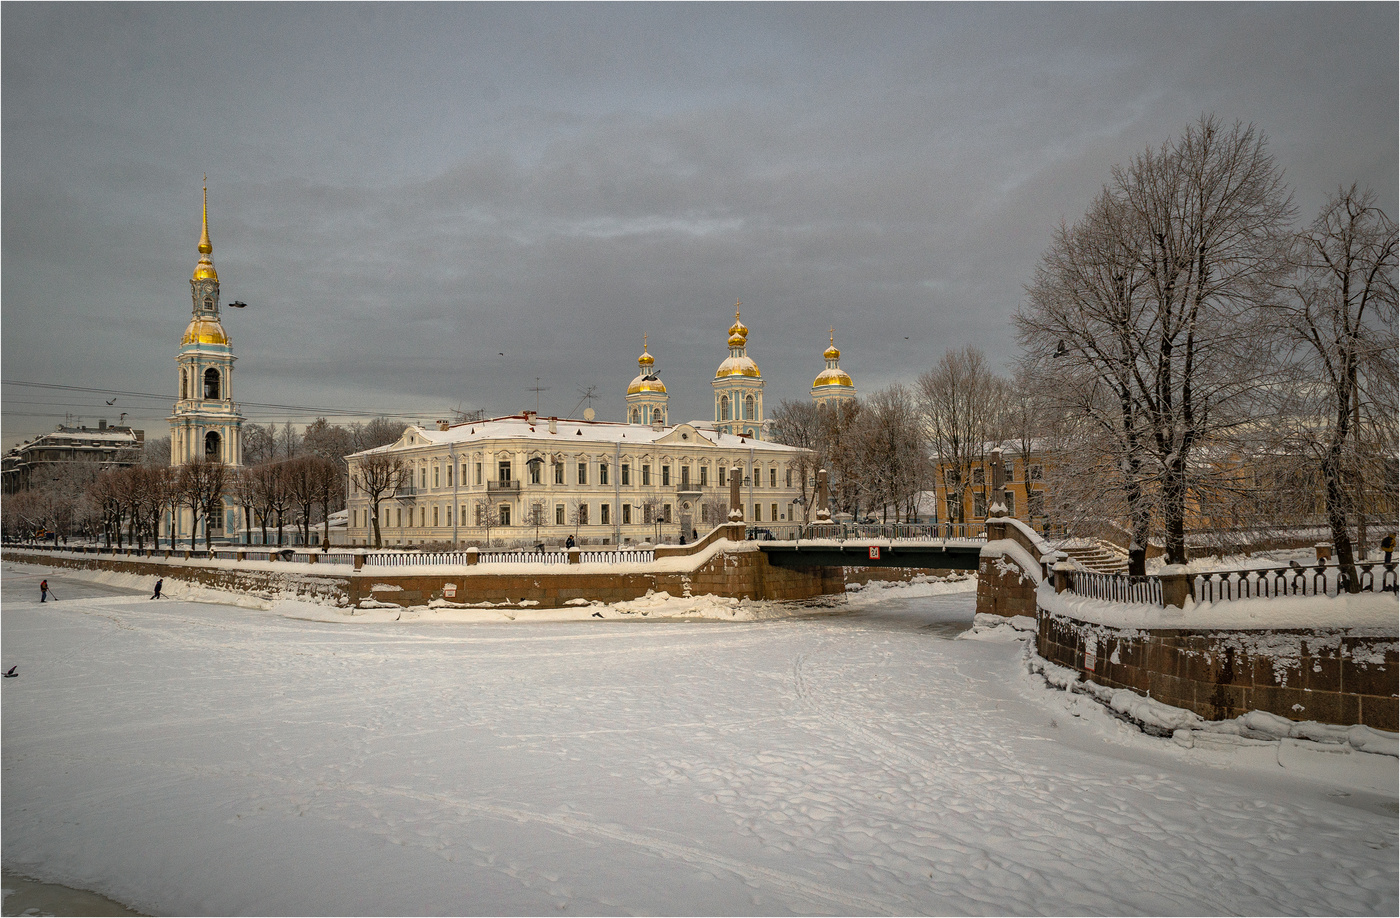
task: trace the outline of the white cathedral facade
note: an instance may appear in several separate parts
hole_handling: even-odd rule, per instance
[[[384,546],[561,543],[571,535],[581,544],[618,545],[651,541],[674,542],[694,538],[727,519],[731,475],[740,475],[742,516],[749,525],[768,528],[808,521],[815,510],[804,450],[766,440],[762,374],[747,350],[749,332],[737,312],[727,337],[729,352],[713,378],[714,420],[671,424],[666,386],[657,373],[645,336],[637,374],[626,390],[626,419],[624,423],[541,417],[533,412],[435,428],[409,427],[396,443],[349,456],[348,540],[357,546],[380,544]],[[814,381],[812,396],[827,405],[856,397],[852,379],[841,369],[833,335],[824,370]],[[385,458],[401,460],[404,478],[391,493],[370,494],[361,469]]]

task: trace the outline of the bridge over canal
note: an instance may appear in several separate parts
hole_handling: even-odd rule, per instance
[[[981,550],[986,544],[984,540],[963,540],[893,541],[853,539],[839,542],[822,540],[805,542],[760,541],[758,546],[771,566],[789,570],[804,570],[813,568],[858,566],[869,567],[925,568],[968,571],[978,571]]]

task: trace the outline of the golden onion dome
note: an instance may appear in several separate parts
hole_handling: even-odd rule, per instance
[[[648,353],[644,352],[638,359],[638,363],[640,367],[650,367],[654,365],[655,361],[653,357]]]
[[[755,362],[747,356],[737,357],[731,356],[721,363],[715,375],[717,379],[721,378],[742,376],[747,377],[759,377],[761,374]]]
[[[192,277],[193,281],[210,280],[217,282],[218,278],[212,262],[212,244],[209,236],[207,214],[207,185],[203,194],[204,200],[202,218],[202,232],[197,249],[200,254],[199,260]]]
[[[728,344],[730,348],[739,347],[744,347],[746,344],[746,338],[744,334],[732,334],[728,340]]]
[[[740,313],[737,307],[742,303],[736,303],[735,323],[729,328],[728,332],[731,337],[731,344],[733,337],[738,336],[742,338],[746,338],[749,329],[740,321]]]
[[[201,344],[228,345],[229,339],[217,318],[199,316],[193,319],[187,328],[182,341],[182,345]]]
[[[201,258],[196,267],[192,276],[192,280],[196,281],[207,280],[218,282],[218,277],[212,261],[206,256]]]
[[[825,350],[823,354],[824,358],[831,360],[839,359],[840,355],[840,350],[835,347],[834,343]]]
[[[630,384],[627,391],[628,395],[644,393],[653,393],[666,394],[666,389],[663,382],[656,376],[645,373],[638,375]]]
[[[831,385],[853,387],[853,381],[847,373],[839,368],[828,368],[816,377],[813,384],[813,388]]]

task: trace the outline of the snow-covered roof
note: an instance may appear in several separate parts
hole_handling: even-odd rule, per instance
[[[646,425],[558,418],[555,422],[555,433],[550,431],[551,418],[538,417],[532,420],[528,415],[515,415],[453,425],[444,430],[410,426],[394,444],[352,454],[356,456],[372,453],[450,444],[469,445],[501,440],[523,440],[558,446],[587,443],[629,446],[661,445],[674,446],[711,446],[729,449],[752,449],[757,452],[791,454],[803,452],[802,448],[717,431],[712,428],[686,423],[658,428]]]

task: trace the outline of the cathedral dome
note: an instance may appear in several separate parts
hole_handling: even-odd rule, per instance
[[[840,350],[836,348],[833,342],[823,354],[824,358],[831,360],[837,360],[840,356]]]
[[[182,341],[182,345],[200,344],[229,345],[229,339],[217,318],[197,316],[191,322],[187,328]]]
[[[746,338],[748,333],[748,328],[740,321],[739,312],[736,308],[736,319],[734,324],[729,328],[728,332],[731,337],[738,336],[741,338]]]
[[[716,378],[735,377],[739,376],[750,377],[760,377],[761,373],[755,362],[747,356],[731,356],[723,361],[716,372]]]
[[[831,385],[853,387],[853,380],[845,371],[838,368],[828,368],[816,377],[813,384],[813,388]]]
[[[657,376],[647,373],[641,373],[630,384],[627,391],[628,395],[653,392],[658,393],[667,393],[663,382]]]

